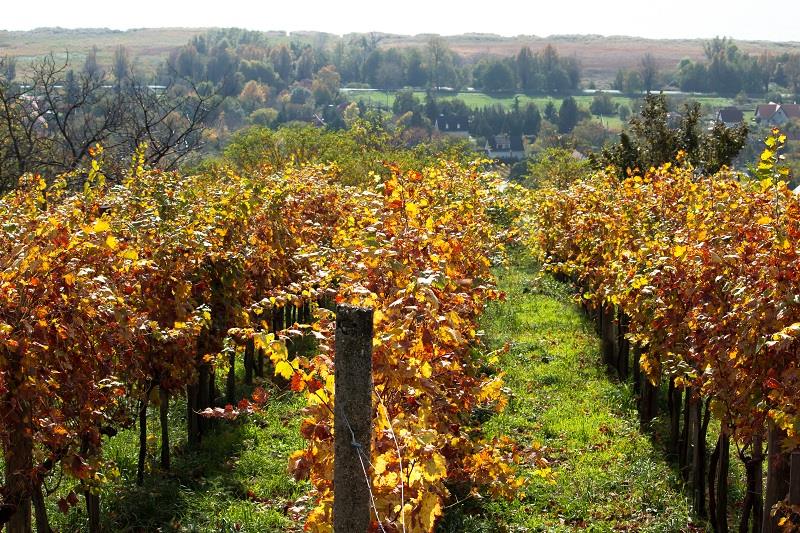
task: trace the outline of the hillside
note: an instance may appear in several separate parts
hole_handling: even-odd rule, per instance
[[[626,36],[568,35],[541,37],[524,35],[513,37],[507,37],[491,34],[465,34],[443,37],[452,50],[468,60],[485,55],[508,56],[517,53],[522,46],[528,46],[535,52],[542,50],[549,44],[555,46],[561,55],[578,57],[583,67],[583,76],[586,81],[602,82],[611,79],[619,68],[635,68],[645,53],[652,53],[661,69],[673,69],[682,58],[699,59],[703,56],[703,40],[657,40]],[[109,63],[114,48],[121,45],[129,48],[144,67],[154,67],[175,48],[184,44],[194,36],[205,32],[209,28],[155,28],[131,30],[41,28],[29,31],[0,31],[0,55],[16,56],[23,60],[51,52],[62,54],[66,51],[80,58],[95,45],[99,48],[98,60]],[[432,35],[426,34],[412,36],[387,34],[348,34],[341,37],[327,32],[266,32],[277,42],[297,40],[314,44],[332,46],[340,38],[349,41],[365,37],[383,48],[398,47],[424,46]],[[737,41],[739,49],[752,54],[792,52],[800,51],[800,42]]]
[[[703,58],[703,39],[679,40],[658,40],[624,36],[570,35],[541,37],[531,36],[504,37],[496,35],[470,34],[444,37],[454,51],[468,58],[484,55],[508,56],[517,53],[522,46],[529,46],[534,53],[541,51],[548,45],[556,47],[562,56],[576,56],[580,59],[584,80],[589,81],[611,80],[619,68],[637,68],[643,54],[649,53],[654,56],[659,67],[664,70],[674,69],[682,58],[697,60]],[[783,43],[760,41],[735,41],[741,50],[752,54],[794,52],[800,50],[800,42]],[[385,46],[419,46],[424,44],[430,36],[421,36],[390,38],[380,43]]]
[[[101,63],[110,64],[114,49],[119,46],[126,46],[139,60],[143,66],[154,68],[171,50],[187,43],[193,36],[203,33],[205,29],[174,28],[136,29],[126,31],[112,30],[103,28],[87,29],[41,28],[29,31],[10,31],[0,30],[0,56],[17,56],[22,62],[52,52],[61,57],[67,52],[79,61],[83,61],[86,53],[95,45],[98,49],[98,59]]]

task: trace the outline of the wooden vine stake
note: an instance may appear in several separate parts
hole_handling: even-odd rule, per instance
[[[371,448],[372,418],[372,394],[373,390],[372,373],[373,310],[347,305],[337,305],[336,317],[335,350],[334,445],[334,487],[333,528],[335,533],[366,533],[370,523],[370,494],[368,460]]]

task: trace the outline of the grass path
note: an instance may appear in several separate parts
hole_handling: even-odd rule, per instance
[[[512,267],[497,270],[500,286],[508,295],[507,301],[494,303],[487,310],[481,324],[492,350],[509,341],[512,349],[500,358],[510,399],[507,409],[482,425],[488,436],[508,435],[526,447],[537,448],[550,463],[551,475],[545,476],[533,466],[522,466],[520,474],[531,480],[517,501],[510,502],[468,500],[450,507],[437,533],[612,531],[676,532],[689,530],[689,510],[672,469],[661,459],[649,438],[639,433],[631,390],[606,376],[600,363],[599,341],[591,325],[574,304],[566,287],[546,276],[538,278],[534,262],[518,258]],[[309,485],[292,480],[286,472],[288,454],[304,445],[298,431],[303,399],[275,390],[264,415],[232,424],[221,423],[196,451],[185,448],[184,401],[176,401],[170,411],[171,442],[176,443],[172,472],[149,471],[143,487],[135,487],[136,430],[124,430],[105,447],[107,458],[116,461],[121,476],[107,487],[102,498],[104,526],[108,531],[276,532],[300,531],[302,525],[293,518],[295,501],[306,493]],[[52,524],[63,532],[84,531],[85,517],[82,504],[63,516],[50,498]],[[150,432],[158,434],[156,409],[150,416]],[[157,438],[154,434],[149,461],[156,462]],[[57,492],[65,495],[73,486],[65,482]]]
[[[485,505],[480,516],[470,516],[469,509],[451,515],[443,526],[445,531],[596,531],[635,531],[674,532],[691,530],[688,505],[679,490],[674,472],[662,459],[649,438],[638,431],[633,395],[628,385],[616,383],[601,369],[599,340],[588,320],[572,301],[566,287],[545,276],[537,280],[537,271],[532,261],[518,258],[511,267],[498,271],[500,286],[507,294],[508,300],[490,305],[481,323],[493,349],[508,341],[512,348],[500,360],[511,398],[507,409],[483,426],[488,435],[510,435],[524,445],[541,448],[550,462],[552,480],[539,476],[533,467],[523,467],[521,474],[532,480],[517,501],[507,503],[493,502]]]

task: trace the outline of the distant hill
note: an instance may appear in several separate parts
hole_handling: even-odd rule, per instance
[[[682,58],[696,60],[703,57],[703,40],[654,40],[635,37],[587,35],[525,36],[507,37],[491,34],[473,33],[442,37],[453,50],[469,61],[484,55],[507,56],[517,53],[522,46],[528,46],[535,52],[552,43],[562,56],[575,56],[581,61],[584,81],[606,82],[611,79],[619,68],[635,68],[645,53],[652,53],[661,69],[668,70],[675,68]],[[0,55],[18,56],[22,65],[31,58],[52,52],[62,57],[66,50],[78,61],[95,45],[99,49],[98,60],[102,63],[109,63],[114,49],[121,45],[130,49],[144,68],[154,68],[175,48],[187,43],[193,36],[206,32],[209,28],[148,28],[131,30],[41,28],[29,31],[0,31]],[[412,36],[381,33],[336,35],[337,34],[305,31],[290,33],[275,31],[265,33],[277,42],[297,40],[314,44],[333,45],[339,38],[349,40],[363,37],[376,41],[380,47],[424,46],[430,38],[430,33]],[[800,42],[735,41],[740,49],[751,54],[793,52],[800,52]]]
[[[557,48],[561,56],[577,56],[582,66],[582,77],[587,81],[606,81],[612,79],[619,68],[636,68],[644,54],[651,53],[656,59],[658,66],[664,70],[674,69],[683,58],[695,60],[704,58],[703,39],[667,40],[657,40],[623,36],[577,35],[560,35],[544,37],[528,36],[505,37],[491,34],[467,34],[442,37],[452,49],[468,59],[483,55],[509,56],[517,53],[522,46],[529,46],[533,52],[540,51],[550,44]],[[774,54],[800,51],[800,42],[785,43],[761,41],[737,41],[736,45],[743,51],[758,55],[767,50]],[[388,36],[380,42],[380,46],[421,46],[429,39],[429,35],[412,36]]]
[[[98,49],[98,61],[104,64],[110,64],[114,49],[120,46],[125,46],[134,54],[145,67],[155,68],[172,50],[187,43],[193,36],[204,33],[206,29],[173,28],[137,29],[122,31],[103,28],[79,29],[49,28],[39,28],[29,31],[10,31],[0,30],[0,56],[17,56],[22,64],[35,57],[42,56],[52,52],[59,57],[63,57],[67,51],[76,61],[83,61],[86,53],[95,45]]]

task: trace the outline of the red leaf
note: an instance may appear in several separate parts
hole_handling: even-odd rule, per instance
[[[251,397],[254,403],[258,405],[263,405],[268,400],[268,394],[262,387],[258,387],[252,391]]]
[[[320,389],[322,388],[323,384],[318,380],[315,378],[313,378],[308,381],[307,385],[309,392],[315,392]]]
[[[292,376],[290,384],[291,390],[295,392],[300,392],[305,388],[306,384],[299,373],[295,372]]]

